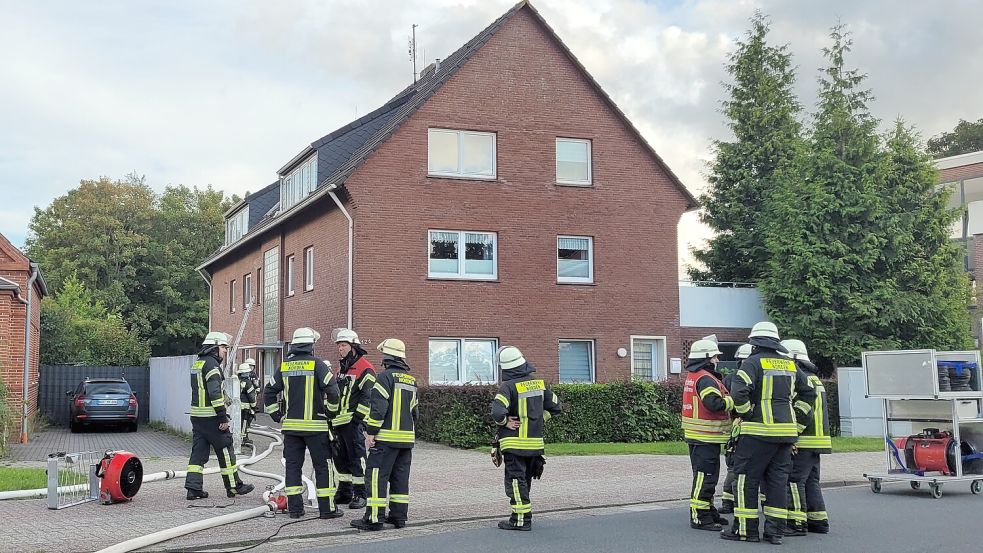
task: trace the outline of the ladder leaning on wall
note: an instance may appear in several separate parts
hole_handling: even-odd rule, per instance
[[[236,369],[236,359],[239,346],[252,310],[255,304],[255,297],[250,297],[244,311],[241,323],[237,333],[231,345],[225,361],[224,373],[225,379],[225,393],[227,397],[227,410],[229,414],[230,428],[233,438],[233,450],[237,455],[241,453],[241,428],[242,424],[241,417],[240,384]]]

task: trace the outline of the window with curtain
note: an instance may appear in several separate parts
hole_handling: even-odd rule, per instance
[[[591,149],[591,141],[578,139],[556,138],[556,179],[558,183],[580,185],[586,186],[592,184]]]
[[[593,283],[593,266],[592,243],[592,237],[559,236],[557,240],[557,276],[558,282],[569,283]]]
[[[497,277],[497,239],[495,233],[458,231],[437,231],[431,230],[428,235],[429,243],[429,255],[428,276],[432,278],[493,279]]]
[[[496,356],[498,340],[489,338],[432,338],[429,342],[429,383],[434,384],[468,384],[493,383],[497,381],[496,368]]]
[[[494,179],[496,175],[496,133],[442,129],[428,129],[428,174],[432,175],[478,179]]]
[[[561,383],[589,383],[594,381],[594,363],[593,340],[560,340],[559,345],[559,375]]]

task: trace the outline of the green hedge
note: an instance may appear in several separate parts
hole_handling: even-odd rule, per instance
[[[600,384],[560,384],[552,386],[563,406],[563,415],[553,418],[546,426],[546,441],[551,442],[593,443],[598,442],[651,442],[683,439],[680,423],[682,382],[616,382]],[[435,386],[420,390],[418,436],[424,440],[464,448],[471,448],[490,445],[495,435],[495,427],[488,415],[489,406],[497,391],[497,386]],[[824,380],[829,400],[829,412],[832,435],[839,436],[840,430],[836,380]]]

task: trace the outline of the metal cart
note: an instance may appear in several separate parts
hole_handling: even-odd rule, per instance
[[[872,493],[880,493],[883,482],[906,482],[916,491],[926,484],[934,498],[942,498],[942,486],[947,483],[968,482],[973,495],[983,493],[983,471],[975,470],[970,474],[964,474],[964,464],[982,458],[983,454],[976,453],[971,444],[983,445],[983,397],[980,355],[979,351],[943,352],[932,350],[865,352],[862,357],[868,397],[882,399],[882,426],[885,443],[885,471],[863,474],[869,480]],[[908,466],[904,455],[894,444],[893,438],[911,435],[927,427],[949,431],[955,444],[954,474],[945,474],[941,471],[923,472]],[[937,368],[937,361],[953,361],[974,363],[969,384],[971,390],[953,391],[940,390]],[[947,449],[943,454],[945,460],[950,459]],[[964,445],[972,450],[964,455]]]

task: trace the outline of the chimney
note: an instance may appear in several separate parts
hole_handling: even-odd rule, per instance
[[[436,58],[435,60],[434,67],[434,73],[439,72],[440,68],[440,62],[441,62],[440,58]]]

